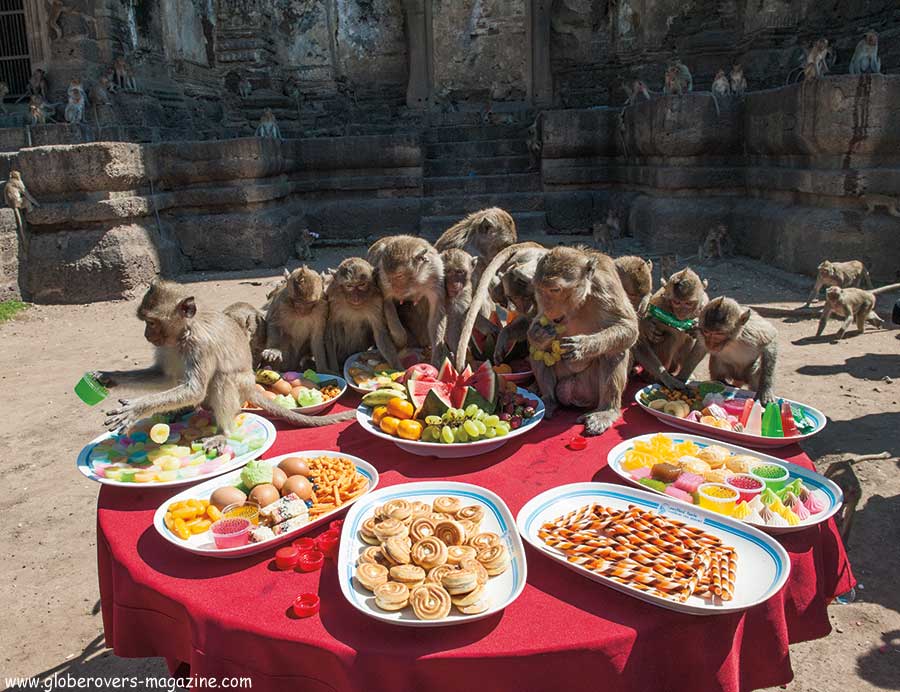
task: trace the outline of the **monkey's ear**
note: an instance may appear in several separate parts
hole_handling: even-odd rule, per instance
[[[743,325],[747,323],[751,316],[751,310],[747,308],[741,315],[739,321],[739,325]]]
[[[426,248],[421,250],[416,254],[415,259],[419,262],[424,262],[426,258],[428,253],[428,249]]]
[[[646,259],[645,261],[648,268],[648,270],[652,272],[653,267],[653,263],[651,259]]]
[[[585,274],[584,278],[588,281],[591,281],[597,268],[598,262],[598,257],[590,256],[587,261],[585,269]]]
[[[178,309],[182,316],[188,318],[193,318],[197,310],[194,297],[190,296],[180,301],[178,305]]]
[[[286,280],[287,279],[290,277],[290,272],[286,269],[288,268],[284,268],[283,271],[283,276]]]
[[[704,289],[708,288],[708,279],[704,278],[702,281],[702,285]]]

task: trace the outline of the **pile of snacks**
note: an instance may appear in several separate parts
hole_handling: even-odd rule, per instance
[[[164,517],[166,527],[182,540],[187,540],[191,535],[203,533],[209,529],[212,523],[222,518],[222,514],[219,509],[212,505],[206,500],[191,499],[170,504]]]
[[[734,548],[724,545],[719,538],[687,524],[630,506],[625,510],[619,510],[589,504],[542,526],[537,534],[547,545],[564,554],[568,561],[624,585],[667,599],[682,602],[693,596],[720,602],[732,600],[737,576],[737,554]]]
[[[435,499],[432,505],[420,501],[393,500],[375,508],[373,515],[362,523],[360,533],[362,540],[370,545],[359,555],[355,577],[360,586],[374,593],[376,607],[388,611],[398,611],[410,606],[417,619],[438,620],[448,616],[453,605],[462,614],[482,613],[490,607],[490,600],[486,588],[489,578],[504,573],[511,562],[508,551],[498,534],[479,531],[485,508],[479,505],[464,506],[459,498],[444,496]]]
[[[129,483],[167,482],[198,477],[212,473],[236,457],[258,449],[266,443],[268,433],[261,420],[243,414],[236,416],[234,429],[227,437],[227,445],[221,454],[204,449],[203,440],[218,434],[218,429],[212,419],[212,414],[202,409],[178,416],[159,415],[140,421],[125,433],[116,433],[94,446],[89,454],[89,463],[95,475],[114,481]]]
[[[337,380],[326,375],[321,375],[312,370],[306,370],[302,374],[292,371],[281,374],[268,368],[256,371],[257,388],[263,396],[286,409],[301,408],[323,404],[339,396],[342,390]],[[244,408],[254,409],[250,402],[244,402]]]

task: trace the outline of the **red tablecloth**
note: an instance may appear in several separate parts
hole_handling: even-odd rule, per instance
[[[785,588],[766,603],[740,614],[703,617],[682,615],[649,605],[583,578],[527,547],[528,583],[520,598],[501,614],[467,625],[425,630],[391,626],[368,618],[348,604],[340,593],[335,566],[329,561],[320,573],[277,572],[271,566],[274,549],[240,561],[201,558],[178,550],[158,536],[152,526],[153,511],[174,491],[103,486],[98,501],[98,568],[106,641],[118,655],[128,657],[164,656],[172,667],[187,662],[193,674],[205,676],[252,675],[254,692],[342,690],[426,690],[436,692],[475,688],[493,691],[578,690],[725,690],[735,692],[786,683],[792,679],[788,643],[826,636],[830,631],[826,603],[855,584],[846,555],[833,523],[779,538],[791,557],[792,571]],[[607,450],[623,439],[665,428],[633,405],[615,427],[578,453],[564,447],[576,430],[573,412],[565,412],[493,453],[478,458],[441,461],[407,455],[388,442],[372,438],[354,423],[313,430],[281,429],[269,456],[305,449],[334,449],[366,458],[380,470],[382,486],[413,480],[451,478],[488,487],[506,500],[514,516],[528,499],[553,486],[588,480],[615,482],[618,477],[606,467]],[[292,600],[302,591],[318,591],[323,604],[319,615],[302,621],[288,615]],[[778,450],[786,459],[811,467],[809,460],[796,446]]]

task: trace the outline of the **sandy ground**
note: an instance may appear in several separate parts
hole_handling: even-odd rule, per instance
[[[96,579],[94,511],[99,486],[82,477],[73,466],[80,447],[101,431],[101,411],[86,409],[71,390],[74,383],[87,369],[129,367],[147,362],[151,351],[134,316],[135,302],[116,302],[79,306],[36,306],[0,328],[3,346],[0,356],[0,453],[5,483],[0,500],[2,519],[0,582],[4,584],[5,622],[0,630],[1,676],[166,674],[162,660],[122,660],[104,648]],[[846,453],[891,452],[891,459],[861,462],[855,467],[864,490],[848,548],[860,586],[854,603],[830,607],[834,632],[827,638],[790,647],[796,678],[787,689],[810,692],[900,688],[900,593],[894,580],[900,572],[900,479],[897,474],[900,443],[900,329],[876,330],[838,343],[812,339],[816,318],[782,315],[803,301],[811,281],[745,259],[721,261],[703,268],[702,274],[710,279],[710,295],[726,294],[769,310],[781,336],[776,391],[812,403],[829,414],[829,426],[805,448],[822,470]],[[277,272],[249,275],[190,275],[198,302],[223,307],[238,299],[260,304]],[[353,252],[337,249],[320,252],[319,265],[335,264]],[[879,306],[885,316],[894,297],[881,296]]]

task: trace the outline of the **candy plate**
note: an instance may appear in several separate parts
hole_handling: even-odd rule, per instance
[[[284,409],[305,415],[315,415],[321,413],[330,408],[347,392],[348,384],[344,378],[333,375],[316,373],[318,376],[327,380],[335,380],[337,385],[340,389],[339,394],[335,397],[321,403],[303,407],[298,407],[290,409]],[[244,407],[242,411],[256,413],[262,416],[267,416],[268,414],[260,409],[255,407]]]

